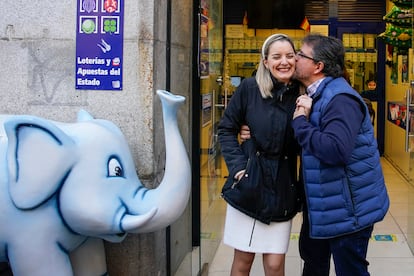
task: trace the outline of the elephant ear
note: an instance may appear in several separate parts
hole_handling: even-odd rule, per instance
[[[8,139],[8,145],[7,160],[9,176],[9,193],[14,203],[18,208],[27,209],[33,208],[41,204],[53,196],[65,179],[74,163],[75,155],[73,152],[75,144],[72,139],[53,123],[47,120],[30,116],[14,116],[5,123],[5,129]]]

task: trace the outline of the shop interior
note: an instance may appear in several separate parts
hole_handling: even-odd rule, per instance
[[[359,1],[308,1],[298,0],[282,1],[260,0],[230,1],[207,0],[201,1],[199,37],[199,76],[201,105],[200,112],[200,240],[200,266],[205,270],[215,254],[221,240],[221,234],[224,223],[225,203],[220,196],[221,188],[228,175],[227,168],[220,154],[220,146],[217,140],[217,125],[233,93],[244,78],[252,76],[260,58],[260,48],[267,35],[278,32],[287,34],[294,40],[296,49],[300,48],[300,41],[308,32],[316,32],[341,38],[346,49],[346,65],[353,87],[373,106],[374,114],[372,118],[380,152],[404,177],[409,182],[414,185],[414,136],[413,115],[409,112],[414,109],[413,89],[414,83],[414,59],[412,47],[412,19],[402,23],[396,21],[395,11],[399,1],[375,1],[371,0]],[[284,22],[264,16],[281,9],[283,14],[278,13],[278,17],[285,18]],[[399,38],[389,35],[398,28]],[[414,250],[414,234],[410,242],[411,250]],[[264,17],[258,20],[251,14],[260,14]],[[404,6],[398,8],[405,10],[411,7]],[[298,14],[289,13],[294,8]],[[277,1],[283,6],[276,6]]]

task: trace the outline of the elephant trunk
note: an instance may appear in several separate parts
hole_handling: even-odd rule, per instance
[[[130,233],[142,233],[156,231],[169,225],[180,217],[187,205],[191,189],[191,173],[190,164],[186,149],[178,128],[177,119],[177,111],[180,105],[184,104],[185,97],[176,95],[164,90],[157,90],[157,93],[161,100],[162,105],[166,151],[166,164],[164,176],[159,186],[155,189],[143,189],[142,193],[138,193],[136,203],[141,205],[140,210],[144,205],[147,211],[156,209],[156,213],[149,221],[138,227],[134,226],[136,218],[127,219],[123,221],[123,229]],[[137,199],[142,197],[142,201]]]

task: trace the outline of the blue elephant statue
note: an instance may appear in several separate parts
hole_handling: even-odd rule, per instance
[[[25,115],[0,115],[0,155],[2,159],[0,170],[0,262],[8,262],[15,276],[75,275],[75,271],[88,271],[92,269],[77,267],[89,263],[78,261],[75,266],[70,260],[76,259],[75,251],[91,243],[89,256],[104,256],[102,240],[113,242],[121,242],[128,233],[141,233],[159,230],[174,222],[182,213],[188,202],[191,186],[191,174],[189,158],[177,125],[177,110],[186,98],[161,90],[157,90],[162,105],[166,148],[166,164],[164,176],[159,186],[154,189],[146,189],[140,181],[126,140],[119,128],[107,120],[95,119],[85,111],[79,111],[77,123],[63,123]]]

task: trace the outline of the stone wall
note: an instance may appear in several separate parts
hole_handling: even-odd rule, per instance
[[[155,0],[124,1],[123,91],[75,90],[76,15],[77,0],[46,1],[4,0],[2,4],[2,15],[0,19],[0,114],[31,114],[58,121],[69,122],[75,121],[78,110],[85,109],[97,118],[103,118],[114,122],[121,128],[129,143],[141,181],[147,186],[156,186],[162,178],[165,161],[164,139],[160,101],[155,95],[156,89],[165,89],[168,84],[172,93],[187,96],[186,104],[178,113],[180,129],[188,149],[191,143],[191,82],[192,68],[191,64],[192,44],[192,0],[175,1],[171,5],[171,17],[168,16],[168,0]],[[136,235],[130,235],[120,244],[106,244],[108,270],[110,275],[166,275],[166,231],[162,230],[155,233]],[[178,265],[186,253],[191,250],[191,213],[188,207],[181,219],[171,227],[171,251],[173,269]],[[170,47],[171,57],[170,67],[167,67],[166,57],[167,47]],[[171,41],[167,40],[167,29],[171,28]]]

